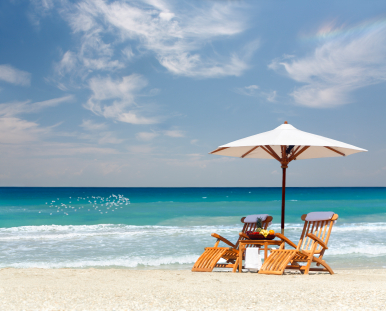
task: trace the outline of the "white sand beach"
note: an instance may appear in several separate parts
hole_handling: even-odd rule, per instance
[[[320,274],[311,274],[307,276],[294,274],[279,276],[260,275],[253,273],[230,273],[226,272],[196,273],[186,270],[136,270],[114,269],[23,269],[6,268],[0,270],[0,310],[242,310],[246,309],[257,310],[263,308],[269,310],[293,310],[297,309],[320,310],[385,310],[386,300],[386,269],[362,270],[336,270],[336,275]]]

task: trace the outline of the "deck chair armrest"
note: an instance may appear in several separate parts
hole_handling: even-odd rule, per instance
[[[280,233],[275,233],[275,236],[279,238],[283,241],[290,245],[291,246],[295,248],[297,248],[297,245],[295,244],[285,236]]]
[[[323,248],[328,249],[327,245],[319,238],[315,235],[311,233],[308,233],[307,236],[315,241],[320,244]]]
[[[250,239],[248,235],[242,232],[241,233],[240,231],[239,236],[247,240],[249,240]]]
[[[212,233],[211,236],[225,243],[226,244],[227,244],[233,248],[236,248],[236,246],[228,240],[221,236],[215,233]]]

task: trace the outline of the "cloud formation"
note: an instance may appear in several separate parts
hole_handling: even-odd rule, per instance
[[[95,114],[107,118],[122,122],[134,124],[153,124],[159,121],[155,118],[149,118],[141,116],[139,110],[139,106],[135,103],[135,98],[139,91],[147,85],[147,81],[141,75],[133,74],[132,75],[122,77],[122,79],[113,79],[110,77],[99,78],[95,77],[89,80],[89,87],[93,93],[92,95],[84,106]]]
[[[31,74],[25,71],[20,70],[13,67],[9,65],[5,64],[6,65],[0,65],[0,80],[13,84],[25,86],[29,86],[30,84]]]
[[[19,144],[28,142],[37,141],[42,135],[46,135],[50,133],[52,127],[42,127],[35,122],[25,120],[18,117],[18,115],[28,113],[35,113],[47,107],[55,106],[61,103],[69,101],[73,99],[72,95],[61,97],[40,102],[30,103],[30,101],[6,103],[0,104],[0,143],[7,144]]]
[[[39,136],[47,133],[47,129],[41,128],[40,129],[39,124],[25,120],[15,117],[0,117],[0,144],[19,144],[28,142],[37,141]]]
[[[176,138],[184,137],[185,136],[183,132],[179,130],[166,130],[165,132],[164,130],[164,135],[167,136],[171,137]]]
[[[153,131],[151,132],[140,132],[136,134],[136,138],[139,140],[144,141],[150,141],[157,137],[161,135],[168,136],[166,137],[178,138],[185,137],[185,135],[183,131],[174,129],[172,130]]]
[[[276,100],[277,93],[275,90],[266,92],[267,91],[262,91],[258,85],[252,85],[244,87],[238,88],[235,89],[236,93],[242,94],[243,95],[262,98],[269,102],[275,102]]]
[[[311,55],[302,58],[290,57],[274,60],[268,67],[274,70],[283,73],[292,79],[306,85],[296,88],[291,94],[296,103],[304,106],[320,108],[332,107],[349,103],[353,101],[350,96],[353,91],[366,86],[386,81],[386,22],[379,22],[365,23],[350,29],[329,26],[321,28],[318,37],[321,42]]]
[[[144,141],[150,141],[159,136],[159,133],[153,132],[140,132],[136,134],[136,138],[139,140]]]
[[[24,113],[34,113],[38,112],[42,109],[50,107],[56,106],[61,103],[70,101],[74,98],[72,95],[68,95],[58,98],[56,98],[44,101],[31,103],[31,101],[29,100],[22,102],[16,102],[6,103],[0,104],[0,115],[10,117],[8,116],[13,116],[18,115]]]
[[[218,2],[191,3],[188,10],[181,8],[176,2],[157,0],[137,1],[133,2],[119,1],[110,2],[102,0],[84,0],[74,4],[69,1],[63,1],[60,12],[75,33],[81,36],[79,49],[65,52],[61,60],[56,66],[56,70],[59,75],[71,74],[75,68],[77,74],[83,78],[87,77],[92,71],[99,70],[111,71],[125,67],[128,60],[145,53],[153,54],[162,66],[173,74],[194,77],[240,76],[249,67],[247,63],[251,55],[259,46],[257,41],[226,56],[221,56],[215,53],[202,52],[205,48],[215,40],[232,37],[243,32],[246,28],[246,21],[241,12],[238,4],[229,2]]]
[[[81,138],[86,139],[91,141],[95,141],[99,144],[120,144],[125,140],[117,138],[113,132],[109,131],[107,131],[107,125],[104,123],[98,123],[94,122],[91,120],[83,120],[82,124],[80,125],[84,130],[88,132],[89,133],[84,133],[78,136]]]
[[[83,120],[82,124],[80,125],[87,131],[94,131],[105,130],[107,127],[108,126],[104,123],[96,123],[90,120]]]

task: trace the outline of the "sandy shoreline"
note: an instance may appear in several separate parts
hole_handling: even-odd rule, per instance
[[[0,310],[236,310],[265,308],[271,310],[290,310],[307,308],[311,310],[360,310],[385,310],[386,300],[386,269],[372,270],[336,270],[336,274],[332,276],[326,274],[270,276],[251,273],[235,274],[226,272],[194,273],[187,270],[141,270],[97,269],[19,269],[8,268],[0,270]]]

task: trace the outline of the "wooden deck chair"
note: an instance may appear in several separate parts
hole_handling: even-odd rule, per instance
[[[241,222],[244,224],[242,230],[239,234],[239,237],[235,244],[231,243],[230,241],[223,237],[215,233],[212,233],[211,236],[217,239],[214,247],[207,247],[204,252],[197,260],[192,269],[193,272],[211,272],[215,268],[232,268],[235,273],[238,267],[238,262],[237,260],[239,256],[238,248],[239,246],[239,241],[249,239],[246,233],[248,231],[254,231],[256,228],[256,218],[260,216],[263,220],[262,222],[262,226],[265,230],[272,221],[273,217],[266,214],[262,214],[260,215],[252,215],[245,217],[241,217]],[[220,241],[230,246],[228,247],[218,247]],[[221,258],[225,259],[227,263],[217,263]]]
[[[305,221],[302,233],[298,244],[296,245],[282,234],[276,233],[276,236],[280,238],[283,242],[278,250],[273,250],[270,255],[265,261],[259,271],[259,274],[273,274],[282,275],[285,269],[297,269],[306,275],[310,271],[326,271],[333,275],[334,273],[330,267],[323,259],[323,255],[328,248],[327,246],[333,225],[338,218],[338,215],[332,212],[314,212],[300,216],[302,220]],[[295,250],[284,249],[285,243],[286,243],[295,248]],[[311,263],[316,263],[317,267],[321,265],[325,268],[311,268]],[[300,261],[306,263],[305,265],[299,265]]]

